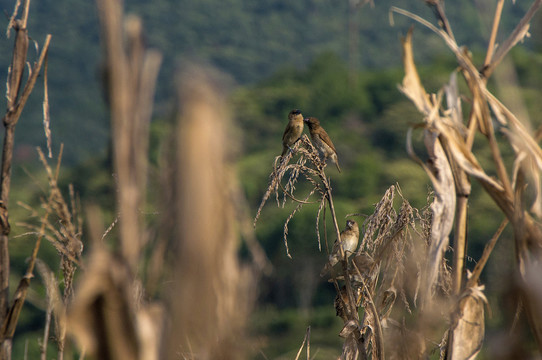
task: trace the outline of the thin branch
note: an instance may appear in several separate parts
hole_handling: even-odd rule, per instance
[[[296,356],[295,360],[299,360],[302,350],[306,343],[307,343],[307,360],[309,359],[310,349],[309,340],[310,342],[310,325],[307,329],[304,339],[300,348]]]
[[[492,29],[486,55],[484,62],[484,68],[490,64],[492,58],[495,51],[495,42],[502,13],[503,6],[504,4],[504,0],[499,0],[496,8],[495,15],[493,21]]]
[[[372,312],[374,320],[376,331],[375,341],[376,359],[383,360],[385,359],[384,352],[384,338],[382,329],[382,325],[380,321],[379,314],[374,303],[371,293],[365,283],[363,281],[364,294],[366,301],[369,304],[368,308]]]
[[[3,119],[4,123],[10,126],[15,126],[30,95],[32,91],[36,81],[46,57],[51,39],[51,35],[49,33],[46,37],[44,45],[38,61],[32,69],[32,73],[25,86],[22,94],[14,109],[9,109]]]
[[[283,236],[287,254],[288,258],[292,258],[292,257],[289,250],[287,238],[288,232],[288,225],[290,221],[293,217],[301,208],[303,204],[304,203],[299,203],[296,207],[288,217],[285,222],[284,227],[284,236]],[[307,195],[306,199],[308,199],[314,193],[316,189],[314,187],[311,192]]]
[[[23,27],[26,28],[27,24],[28,16],[29,12],[30,0],[25,0],[24,9],[23,7],[22,23]]]
[[[482,73],[485,78],[489,78],[489,77],[496,67],[502,60],[511,49],[522,39],[528,34],[529,24],[535,14],[538,10],[542,4],[542,0],[535,0],[527,12],[510,35],[504,42],[496,51],[490,64],[483,69]]]
[[[481,274],[486,264],[489,259],[489,257],[495,246],[497,241],[509,222],[508,218],[505,218],[501,223],[499,227],[493,236],[490,240],[486,245],[484,249],[483,253],[481,257],[477,263],[468,282],[466,287],[468,288],[472,287],[476,285]]]
[[[321,251],[321,240],[319,228],[319,222],[323,209],[325,215],[325,200],[326,198],[323,196],[321,199],[318,210],[316,218],[316,231],[319,251]],[[326,246],[326,250],[328,251],[328,256],[329,254],[329,250]],[[324,222],[325,220],[325,216],[324,214]]]
[[[18,13],[18,10],[21,4],[21,0],[17,0],[14,7],[12,14],[9,19],[6,32],[6,37],[9,38],[10,36],[10,31],[13,27],[15,22],[15,19]]]
[[[433,7],[433,10],[443,30],[455,41],[455,37],[454,36],[450,25],[446,15],[445,14],[443,6],[443,0],[426,0],[427,4]]]
[[[14,301],[6,317],[2,326],[1,337],[3,339],[12,339],[18,322],[19,316],[26,298],[27,291],[30,285],[30,279],[33,278],[33,271],[37,257],[37,255],[45,229],[45,224],[48,214],[46,213],[43,220],[38,237],[35,244],[30,260],[25,276],[21,279],[14,296]]]
[[[48,62],[46,56],[44,66],[44,89],[43,112],[43,122],[48,152],[48,157],[52,159],[52,143],[50,125],[50,110],[49,106],[48,83]]]
[[[297,199],[295,196],[284,188],[281,182],[279,182],[279,184],[285,195],[292,199],[295,202],[302,204],[313,204],[320,203],[320,201],[309,201]]]

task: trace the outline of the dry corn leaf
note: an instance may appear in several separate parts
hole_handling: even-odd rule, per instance
[[[449,349],[448,359],[455,360],[459,360],[474,359],[480,350],[484,339],[485,330],[484,319],[484,307],[487,303],[487,299],[483,293],[483,286],[469,288],[459,300],[458,305],[457,320],[453,329],[453,341],[451,349]]]
[[[467,147],[463,139],[459,137],[459,134],[452,128],[443,124],[441,120],[432,122],[441,136],[445,137],[448,145],[451,151],[450,152],[453,156],[454,161],[466,172],[473,176],[482,180],[492,185],[496,190],[503,191],[502,185],[493,178],[486,174],[485,172],[478,162],[476,158]]]
[[[443,256],[449,242],[449,235],[453,227],[456,202],[456,195],[454,180],[451,168],[441,144],[436,134],[428,131],[425,131],[425,143],[431,160],[430,167],[433,173],[433,178],[438,182],[433,182],[435,193],[435,199],[431,205],[431,209],[433,213],[426,272],[424,274],[424,281],[422,284],[421,292],[422,306],[431,294],[433,288],[436,283]]]
[[[435,199],[431,207],[433,215],[427,266],[427,270],[424,275],[421,291],[422,304],[430,295],[437,278],[443,254],[448,245],[450,232],[453,226],[456,200],[453,174],[446,156],[436,132],[425,129],[424,134],[424,142],[429,155],[429,161],[427,165],[422,165],[431,179],[435,192]],[[403,80],[403,86],[399,89],[412,100],[420,111],[426,116],[426,122],[441,128],[447,129],[442,126],[438,112],[438,101],[430,101],[428,96],[420,81],[412,55],[412,28],[402,42],[403,48],[403,59],[405,71],[405,76]]]
[[[450,76],[449,83],[443,87],[446,95],[447,106],[448,110],[446,112],[452,122],[452,124],[463,131],[464,131],[463,118],[462,112],[461,99],[459,95],[457,80],[457,72],[453,71]]]
[[[402,39],[403,51],[403,60],[405,71],[405,75],[403,79],[402,85],[399,86],[399,90],[405,94],[413,102],[420,112],[427,114],[430,112],[433,107],[430,101],[429,97],[421,83],[415,64],[413,60],[412,45],[411,41],[412,37],[413,28],[410,28],[406,37]]]
[[[131,287],[133,280],[129,273],[129,269],[123,262],[109,254],[107,250],[97,245],[91,254],[87,270],[80,280],[75,297],[68,313],[68,329],[75,337],[81,348],[101,359],[141,359],[139,342],[135,320],[133,316],[135,309]]]
[[[503,128],[503,132],[508,138],[516,154],[514,169],[514,184],[518,169],[523,169],[525,173],[531,181],[530,182],[535,194],[531,207],[531,211],[538,217],[542,217],[542,196],[540,188],[540,173],[542,170],[542,150],[533,136],[519,119],[505,106],[485,88],[485,95],[497,119],[501,124],[509,126],[509,129]]]

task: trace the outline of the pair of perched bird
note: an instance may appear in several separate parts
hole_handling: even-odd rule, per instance
[[[329,157],[336,166],[339,172],[341,172],[338,161],[337,152],[327,132],[321,127],[318,118],[312,117],[304,118],[300,110],[294,109],[289,113],[288,117],[289,121],[284,132],[282,139],[283,147],[282,156],[284,156],[287,152],[301,137],[305,122],[308,126],[313,144],[323,159],[324,164],[328,157]]]
[[[324,162],[330,158],[337,168],[339,172],[341,171],[338,162],[337,152],[327,132],[321,127],[318,119],[314,117],[304,118],[300,110],[294,109],[288,115],[289,120],[282,138],[283,148],[282,155],[283,157],[301,137],[304,127],[305,122],[308,126],[313,144],[318,151]],[[346,227],[340,234],[340,238],[335,241],[331,254],[329,256],[328,262],[325,266],[320,275],[323,276],[335,265],[342,259],[341,254],[345,254],[348,257],[354,253],[358,244],[359,238],[359,229],[358,224],[354,221],[350,219],[346,221]],[[343,250],[341,253],[340,246]]]

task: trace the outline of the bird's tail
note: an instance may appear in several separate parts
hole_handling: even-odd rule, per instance
[[[340,174],[341,170],[338,162],[338,158],[336,154],[333,154],[332,156],[332,160],[336,166]]]
[[[321,271],[320,273],[320,277],[324,277],[329,271],[331,268],[330,263],[326,263],[324,267]]]
[[[339,259],[339,258],[336,254],[332,254],[331,256],[330,254],[328,261],[325,265],[320,274],[321,277],[323,277],[338,263]]]

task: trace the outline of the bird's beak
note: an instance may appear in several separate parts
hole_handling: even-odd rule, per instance
[[[308,123],[308,118],[304,118],[303,121],[306,123]]]

